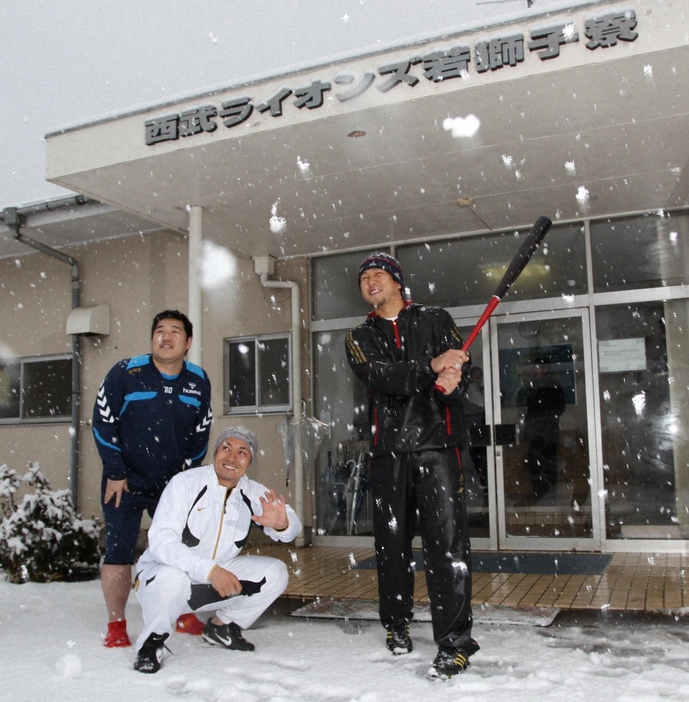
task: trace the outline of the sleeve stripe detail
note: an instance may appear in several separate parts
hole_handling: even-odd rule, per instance
[[[366,362],[366,357],[364,353],[359,344],[355,341],[351,332],[347,333],[346,341],[347,349],[353,361],[358,364]]]
[[[98,431],[94,427],[93,432],[94,436],[99,443],[104,446],[111,449],[121,453],[121,448],[115,445],[104,440],[100,435]]]

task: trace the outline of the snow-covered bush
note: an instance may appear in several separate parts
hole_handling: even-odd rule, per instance
[[[12,583],[83,580],[96,577],[99,571],[100,553],[100,526],[95,519],[86,520],[76,513],[69,490],[51,490],[47,480],[37,464],[29,465],[28,473],[21,477],[6,465],[0,466],[0,512],[3,516],[0,525],[0,565],[5,571],[7,579]],[[35,487],[33,492],[27,492],[17,506],[15,496],[22,483]]]

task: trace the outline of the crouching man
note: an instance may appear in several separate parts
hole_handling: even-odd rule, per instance
[[[224,430],[218,438],[213,455],[214,463],[183,472],[172,478],[163,492],[148,534],[148,547],[136,566],[136,589],[144,620],[143,630],[136,642],[137,656],[134,668],[142,673],[156,673],[160,668],[166,641],[181,613],[213,612],[201,635],[208,643],[235,650],[250,651],[255,648],[242,635],[285,590],[288,580],[287,566],[275,558],[240,554],[253,522],[275,541],[290,542],[301,530],[300,520],[281,495],[246,477],[247,470],[257,456],[257,438],[246,427],[236,426]]]

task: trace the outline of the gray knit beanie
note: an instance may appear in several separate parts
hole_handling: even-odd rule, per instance
[[[258,449],[258,444],[256,436],[252,431],[245,427],[241,426],[233,426],[222,431],[216,442],[213,454],[214,455],[222,442],[230,438],[235,438],[243,441],[250,447],[252,458],[252,464],[257,457]]]

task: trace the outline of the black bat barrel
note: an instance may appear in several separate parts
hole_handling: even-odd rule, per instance
[[[547,216],[541,216],[536,221],[534,225],[511,262],[493,296],[501,299],[506,293],[519,276],[522,271],[529,261],[552,225],[552,221]]]

